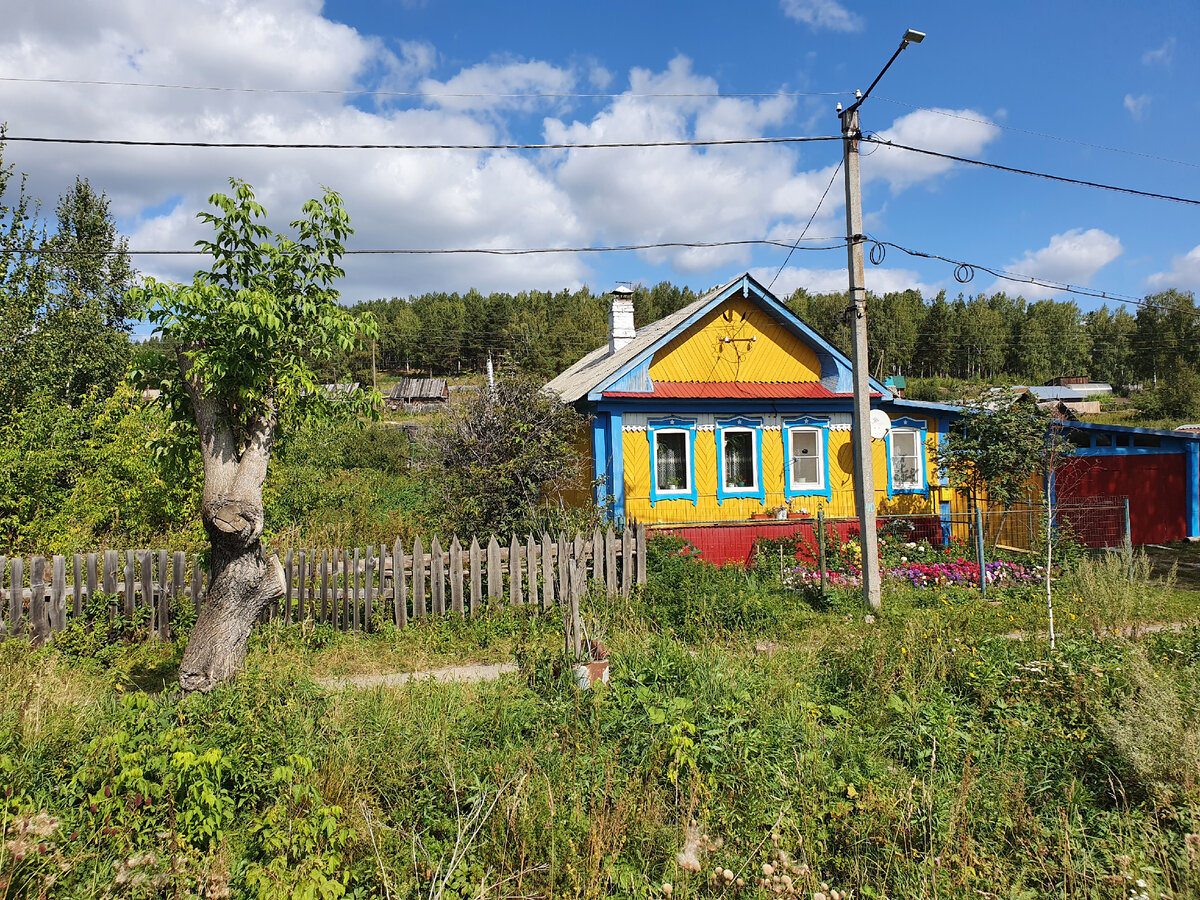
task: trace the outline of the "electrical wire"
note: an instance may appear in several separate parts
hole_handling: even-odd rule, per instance
[[[803,230],[789,251],[783,262],[768,285],[769,291],[790,260],[794,251],[798,248],[800,242],[804,240],[808,230],[822,206],[831,188],[833,183],[841,169],[843,161],[839,160],[823,193]]]
[[[93,80],[0,76],[0,82],[39,84],[147,88],[207,92],[298,95],[369,96],[389,96],[428,99],[433,98],[474,99],[520,99],[541,97],[556,99],[614,99],[627,97],[639,99],[750,98],[845,96],[852,94],[853,90],[835,91],[795,91],[719,93],[715,92],[620,92],[613,93],[591,92],[460,92],[408,91],[375,89],[267,88],[216,86]]]
[[[1200,205],[1200,200],[1146,191],[1079,179],[993,163],[984,161],[896,143],[875,137],[862,136],[862,141],[928,156],[1024,175],[1060,182],[1095,188],[1104,190],[1191,205]]]
[[[464,255],[469,254],[507,256],[578,253],[601,253],[680,248],[695,249],[747,246],[767,246],[815,251],[837,249],[846,246],[845,239],[836,237],[814,237],[806,240],[838,243],[822,246],[792,248],[788,242],[766,239],[715,241],[677,241],[622,245],[543,248],[404,248],[382,249],[348,249],[343,252],[344,256],[399,255]],[[173,250],[124,250],[116,248],[97,250],[61,249],[49,248],[30,251],[22,249],[0,249],[0,254],[58,255],[94,256],[99,255],[156,256],[208,256],[210,251],[199,249]]]
[[[805,136],[726,139],[591,143],[466,144],[346,144],[184,141],[72,138],[4,135],[3,142],[15,142],[84,145],[178,148],[236,149],[373,150],[553,150],[728,146],[747,145],[770,145],[836,141],[842,140],[841,136]]]
[[[1200,168],[1200,163],[1186,161],[1122,148],[1118,148],[1018,127],[951,112],[946,110],[921,106],[892,98],[883,97],[876,95],[874,99],[941,116],[970,122],[1007,131],[1103,151],[1128,155],[1151,160],[1195,168]]]

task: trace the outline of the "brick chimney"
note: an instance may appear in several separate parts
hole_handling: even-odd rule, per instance
[[[620,285],[611,292],[612,301],[609,318],[610,356],[633,340],[636,335],[634,320],[633,289],[626,285]]]

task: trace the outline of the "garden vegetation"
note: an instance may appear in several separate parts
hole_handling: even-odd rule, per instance
[[[995,584],[987,599],[954,581],[891,587],[883,616],[862,624],[854,589],[821,597],[782,585],[776,563],[745,571],[713,568],[681,553],[678,541],[654,540],[648,585],[627,602],[590,596],[583,613],[611,650],[611,683],[583,693],[561,674],[561,620],[526,608],[347,637],[308,623],[256,631],[244,677],[205,696],[171,691],[182,645],[125,641],[119,631],[67,635],[39,651],[18,640],[0,644],[0,766],[6,787],[0,855],[0,897],[873,897],[1186,897],[1200,893],[1200,627],[1143,633],[1148,622],[1180,617],[1189,597],[1149,579],[1144,562],[1126,559],[1072,560],[1057,584],[1061,624],[1055,653],[1038,634],[1045,613],[1037,587]],[[490,683],[354,688],[338,676],[515,656],[521,671]]]

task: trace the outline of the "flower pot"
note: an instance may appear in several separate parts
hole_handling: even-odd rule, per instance
[[[607,684],[609,679],[609,661],[606,659],[592,662],[578,664],[575,668],[576,683],[581,690],[587,690],[598,681]]]
[[[774,515],[771,513],[753,513],[750,518],[754,520],[770,520],[774,518]]]

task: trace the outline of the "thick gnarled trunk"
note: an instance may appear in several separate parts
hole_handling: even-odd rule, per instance
[[[251,629],[265,605],[284,592],[284,574],[277,558],[264,556],[261,539],[264,522],[262,492],[273,442],[275,422],[273,412],[256,420],[239,441],[224,410],[203,394],[202,386],[193,378],[186,355],[180,353],[180,366],[191,398],[198,431],[204,470],[204,487],[200,514],[211,544],[211,581],[181,663],[179,681],[184,691],[208,691],[237,674],[244,666]]]
[[[212,536],[211,579],[206,597],[190,636],[180,667],[179,682],[184,691],[208,691],[237,674],[244,666],[251,631],[265,605],[283,593],[284,580],[282,567],[276,557],[266,558],[258,536],[246,546],[242,541],[209,529]]]

